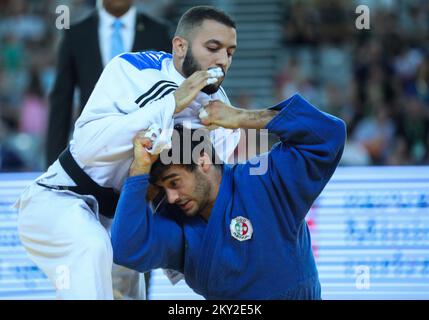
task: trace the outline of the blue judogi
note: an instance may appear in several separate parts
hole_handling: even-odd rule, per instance
[[[272,108],[282,110],[265,126],[272,133],[276,133],[281,140],[271,151],[259,157],[259,164],[254,161],[230,166],[224,164],[222,179],[218,195],[208,222],[199,216],[187,217],[175,205],[169,205],[154,215],[145,200],[146,191],[149,184],[147,175],[131,177],[125,181],[112,229],[112,242],[115,262],[142,272],[157,268],[174,269],[184,273],[187,284],[196,292],[208,299],[321,299],[317,269],[311,248],[310,232],[304,219],[311,206],[334,172],[342,155],[346,135],[344,122],[318,110],[297,94]],[[250,169],[260,166],[265,160],[268,165],[267,172],[261,175],[250,175]],[[254,229],[251,238],[241,241],[232,235],[234,230],[242,235],[249,231],[249,224]],[[237,217],[243,217],[244,224],[237,223]]]

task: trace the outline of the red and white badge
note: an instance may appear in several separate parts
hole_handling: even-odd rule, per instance
[[[249,219],[239,216],[232,219],[230,224],[230,228],[231,234],[234,238],[240,241],[243,241],[251,239],[253,232],[253,228],[251,223]]]

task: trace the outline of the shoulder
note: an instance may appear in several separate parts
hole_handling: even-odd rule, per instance
[[[145,24],[150,28],[164,29],[167,30],[171,28],[172,27],[170,23],[166,21],[159,18],[152,17],[142,12],[138,12],[137,15],[137,19],[139,22],[143,22]]]
[[[86,39],[92,34],[91,31],[97,28],[98,22],[98,14],[96,10],[94,10],[87,15],[71,24],[69,29],[65,29],[62,35],[64,40],[67,42],[70,42],[78,44],[82,42],[82,39]]]
[[[72,33],[88,32],[88,30],[93,30],[94,27],[97,26],[98,22],[98,14],[96,10],[92,10],[88,15],[86,15],[80,19],[71,24],[70,29],[68,30],[71,34]]]
[[[119,58],[126,61],[130,64],[136,68],[141,71],[141,70],[150,69],[161,70],[162,66],[162,63],[164,59],[172,58],[172,54],[161,51],[146,51],[142,52],[131,53],[125,53],[119,56]]]

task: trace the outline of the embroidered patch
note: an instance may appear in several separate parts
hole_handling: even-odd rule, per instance
[[[253,232],[253,228],[251,223],[249,219],[239,216],[231,220],[230,228],[231,234],[234,238],[240,241],[243,241],[251,239]]]

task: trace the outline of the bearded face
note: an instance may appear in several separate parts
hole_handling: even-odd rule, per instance
[[[186,77],[187,77],[191,76],[194,72],[198,71],[203,70],[202,66],[200,65],[194,56],[192,52],[191,46],[190,46],[183,61],[182,70],[185,76]],[[219,89],[220,86],[223,81],[223,79],[216,83],[205,86],[201,91],[205,93],[210,95],[216,93]]]

